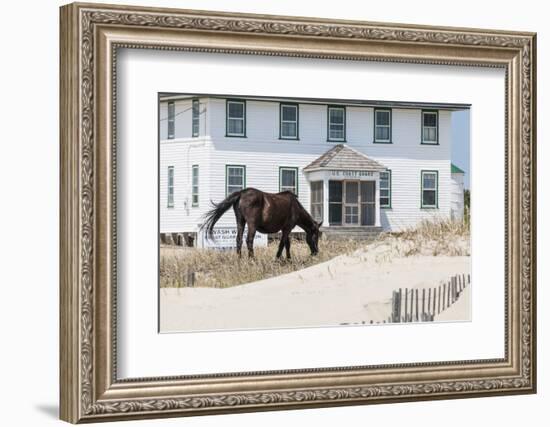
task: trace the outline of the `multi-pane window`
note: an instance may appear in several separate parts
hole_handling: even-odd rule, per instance
[[[329,141],[345,141],[345,107],[340,107],[328,106],[328,134],[327,136]]]
[[[290,191],[297,195],[298,195],[298,168],[290,167],[280,167],[279,172],[279,191],[281,192],[286,191]]]
[[[334,181],[330,180],[329,183],[329,225],[342,225],[343,196],[343,181]]]
[[[199,166],[197,165],[193,165],[192,168],[192,206],[195,207],[199,205]]]
[[[438,144],[438,113],[435,111],[422,111],[422,144]]]
[[[243,190],[245,188],[246,176],[246,170],[245,166],[231,165],[226,165],[226,195],[230,195],[234,192]]]
[[[173,101],[169,102],[168,103],[168,107],[167,105],[168,110],[167,127],[168,125],[167,138],[170,139],[174,139],[175,137],[175,104]]]
[[[391,110],[385,109],[374,109],[374,142],[381,143],[391,143]]]
[[[421,171],[421,208],[437,208],[438,204],[438,171]]]
[[[380,195],[380,207],[387,208],[391,207],[391,172],[389,169],[388,171],[380,172],[380,179],[379,183]]]
[[[298,105],[294,104],[280,104],[280,135],[281,139],[298,139]]]
[[[311,193],[311,214],[314,219],[319,222],[323,220],[323,181],[314,181],[310,183]]]
[[[199,135],[199,125],[200,121],[199,116],[200,113],[199,108],[199,100],[195,98],[192,102],[192,137],[198,137]]]
[[[173,165],[168,167],[167,184],[167,207],[173,207],[174,205],[174,169]]]
[[[246,115],[246,106],[244,101],[227,100],[226,111],[227,117],[226,132],[227,136],[245,137]]]

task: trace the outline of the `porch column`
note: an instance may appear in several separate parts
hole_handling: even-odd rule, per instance
[[[323,179],[323,226],[328,228],[329,224],[329,180],[327,176],[324,176]]]
[[[381,214],[380,201],[380,190],[379,186],[380,178],[380,174],[379,172],[374,176],[376,177],[375,182],[375,224],[376,228],[381,226],[381,222],[380,218]]]

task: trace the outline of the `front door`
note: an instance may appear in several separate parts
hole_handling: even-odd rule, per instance
[[[360,205],[359,196],[359,181],[345,181],[344,200],[344,225],[350,225],[352,226],[360,224],[359,217],[359,209]]]

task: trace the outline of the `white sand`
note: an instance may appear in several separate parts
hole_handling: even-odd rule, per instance
[[[254,329],[323,326],[347,324],[360,324],[381,321],[389,316],[389,303],[393,290],[400,288],[430,288],[448,280],[452,275],[470,272],[470,256],[436,256],[386,257],[387,248],[380,247],[368,253],[359,251],[353,255],[337,257],[329,261],[295,272],[268,279],[226,289],[200,288],[161,288],[160,293],[160,328],[162,332],[232,329]],[[466,320],[470,319],[469,306],[469,294],[460,297],[467,302],[461,310],[456,309],[455,320]]]
[[[449,307],[446,310],[435,316],[434,321],[453,321],[470,320],[471,316],[471,286],[467,286],[462,292],[459,298]]]

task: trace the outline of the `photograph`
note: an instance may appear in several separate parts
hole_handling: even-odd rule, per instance
[[[180,332],[392,324],[401,323],[467,321],[471,320],[470,205],[470,103],[320,98],[181,93],[158,93],[159,165],[159,332]]]

